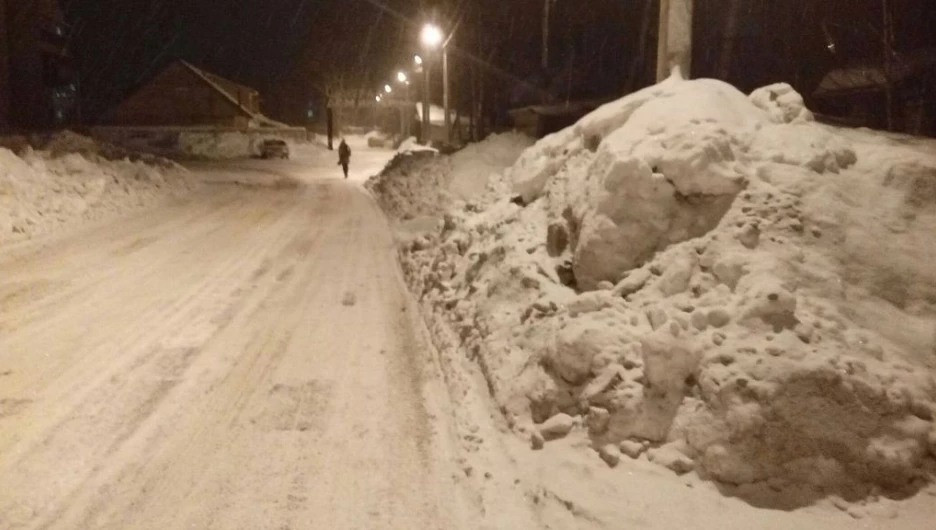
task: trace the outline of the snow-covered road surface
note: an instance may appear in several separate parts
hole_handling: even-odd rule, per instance
[[[304,163],[301,155],[290,162],[249,161],[216,166],[208,180],[241,183],[212,185],[189,200],[52,239],[6,247],[0,254],[0,529],[169,529],[456,528],[451,477],[442,467],[438,400],[426,397],[433,387],[432,354],[402,282],[390,230],[381,211],[357,183],[337,180],[340,168]],[[359,180],[393,153],[357,153],[354,177]]]

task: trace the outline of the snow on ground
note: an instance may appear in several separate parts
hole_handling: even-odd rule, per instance
[[[693,471],[720,491],[755,506],[790,509],[829,502],[856,518],[869,517],[873,528],[901,528],[900,507],[920,508],[920,502],[890,503],[925,490],[934,475],[936,395],[936,244],[936,151],[929,141],[817,125],[797,94],[787,85],[773,85],[746,96],[721,81],[672,79],[602,107],[572,127],[536,143],[503,176],[487,170],[474,174],[488,185],[463,187],[458,201],[451,186],[455,157],[407,156],[367,184],[388,213],[410,225],[428,215],[444,222],[419,222],[425,234],[406,239],[401,254],[408,281],[436,326],[451,330],[456,345],[476,362],[507,423],[536,450],[571,439],[570,447],[587,446],[593,463],[613,467],[629,457],[663,466],[680,475]],[[594,473],[564,461],[567,472],[557,474],[531,455],[550,494],[563,500],[594,488]],[[591,499],[592,510],[576,504],[578,516],[595,523],[614,520],[615,509]],[[748,514],[763,528],[794,528],[800,512],[782,516]],[[848,522],[824,513],[821,527],[847,528]],[[636,463],[619,466],[631,472],[648,473]],[[597,488],[614,500],[615,486]]]
[[[26,146],[19,155],[0,147],[0,242],[23,239],[57,230],[84,220],[101,218],[152,204],[171,195],[189,191],[193,185],[185,170],[172,162],[147,155],[132,156],[115,147],[98,144],[89,138],[71,133],[62,133],[40,142],[40,151]]]

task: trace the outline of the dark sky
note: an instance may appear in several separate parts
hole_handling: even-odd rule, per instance
[[[557,0],[552,25],[550,70],[544,75],[539,66],[542,0],[59,0],[73,28],[72,49],[79,66],[87,115],[96,115],[120,100],[134,86],[147,80],[174,58],[183,58],[213,72],[259,89],[267,100],[281,99],[289,87],[321,84],[323,78],[340,71],[356,73],[355,82],[376,89],[399,67],[407,65],[417,46],[418,26],[432,15],[448,27],[460,20],[452,61],[456,85],[461,89],[456,99],[465,105],[481,76],[490,86],[485,94],[504,105],[517,103],[529,82],[581,97],[613,96],[648,83],[654,67],[636,61],[644,11],[656,12],[656,0]],[[806,92],[829,67],[878,52],[879,0],[740,0],[742,6],[738,43],[728,80],[746,90],[767,82],[787,80]],[[715,75],[727,0],[696,0],[694,75]],[[897,47],[936,46],[936,3],[932,0],[892,0],[899,24]],[[823,25],[838,40],[840,56],[832,57],[824,54]],[[646,35],[652,57],[656,23],[654,17]]]
[[[173,58],[183,58],[219,74],[261,89],[268,89],[285,76],[292,75],[302,53],[311,47],[317,64],[329,62],[366,65],[378,64],[389,60],[387,51],[399,47],[402,24],[365,0],[59,0],[74,30],[73,51],[78,60],[85,94],[94,94],[97,106],[106,106],[135,85],[155,74]],[[418,2],[385,0],[381,1],[415,18]]]

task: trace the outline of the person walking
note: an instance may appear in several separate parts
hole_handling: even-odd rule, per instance
[[[338,165],[342,166],[345,178],[346,179],[348,178],[349,166],[351,154],[351,149],[343,138],[338,148],[339,160]]]

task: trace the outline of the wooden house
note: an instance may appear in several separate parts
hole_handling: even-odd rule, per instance
[[[109,114],[107,122],[112,125],[142,127],[204,127],[247,128],[253,120],[260,119],[260,99],[258,91],[197,68],[182,59],[171,64],[153,79],[135,91]]]

